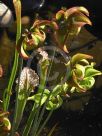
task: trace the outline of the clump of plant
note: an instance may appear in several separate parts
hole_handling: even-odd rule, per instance
[[[10,133],[11,125],[11,124],[8,118],[8,114],[10,113],[7,112],[3,112],[5,111],[0,110],[0,135],[3,136],[7,135],[8,133],[9,131]]]
[[[89,13],[86,8],[82,7],[75,7],[68,9],[62,9],[56,13],[52,20],[46,20],[36,19],[33,24],[29,30],[27,29],[21,34],[21,0],[13,0],[14,5],[16,14],[17,24],[17,32],[16,43],[14,63],[12,71],[8,85],[4,92],[3,101],[3,110],[0,114],[0,132],[6,135],[11,136],[18,136],[20,135],[16,132],[19,131],[19,126],[23,117],[23,114],[28,101],[32,101],[33,105],[32,109],[29,113],[28,120],[22,128],[22,133],[19,134],[22,136],[39,136],[47,123],[53,112],[55,110],[61,106],[63,102],[63,97],[70,97],[70,93],[74,93],[76,91],[80,93],[83,93],[92,88],[95,82],[95,76],[102,74],[102,73],[94,68],[95,63],[91,62],[92,56],[86,54],[78,53],[71,57],[65,65],[68,70],[66,81],[62,84],[56,84],[53,88],[49,89],[47,85],[47,81],[50,72],[50,68],[53,60],[49,59],[49,54],[41,47],[45,46],[45,42],[47,38],[47,35],[50,35],[51,40],[55,43],[55,46],[68,54],[69,50],[68,51],[69,45],[67,45],[68,41],[78,35],[82,27],[86,24],[91,25],[91,22],[88,17]],[[9,110],[10,100],[12,93],[12,87],[14,83],[17,71],[19,73],[15,90],[16,94],[15,111],[14,116],[13,123],[8,120],[9,116],[5,117]],[[40,56],[38,61],[40,74],[36,73],[34,70],[29,67],[23,67],[23,59],[28,61],[32,57],[29,53],[29,51],[34,51],[35,49]],[[48,113],[45,119],[43,120],[46,111],[47,109]],[[18,63],[20,64],[18,68]],[[35,90],[36,87],[36,92]]]

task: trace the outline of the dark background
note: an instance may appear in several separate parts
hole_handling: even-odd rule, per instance
[[[45,10],[48,11],[49,9],[51,10],[50,6],[54,6],[56,11],[60,9],[62,6],[63,8],[63,6],[68,8],[74,6],[83,6],[87,8],[89,10],[90,14],[90,18],[93,24],[93,27],[91,28],[86,28],[97,36],[101,38],[102,38],[102,31],[101,33],[102,27],[102,1],[100,0],[22,0],[22,15],[26,15],[33,16],[31,15],[35,12],[33,11],[39,11],[41,12]],[[0,0],[3,2],[7,5],[8,5],[10,9],[14,12],[13,3],[12,5],[12,0]]]

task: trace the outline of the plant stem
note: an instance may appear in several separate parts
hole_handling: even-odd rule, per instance
[[[42,123],[41,127],[37,133],[36,136],[40,136],[39,135],[47,123],[51,116],[53,112],[53,110],[51,110],[48,115],[46,119],[45,118],[43,125]]]
[[[51,70],[55,56],[56,50],[56,48],[54,48],[52,59],[50,65],[47,77],[47,80],[49,78],[51,71]]]
[[[4,91],[4,96],[3,100],[4,98],[3,103],[3,107],[4,111],[8,111],[8,110],[10,99],[12,92],[12,88],[16,74],[18,65],[18,61],[19,55],[16,49],[15,52],[15,57],[12,71],[8,85],[7,89]]]
[[[19,85],[18,85],[16,89],[17,89],[16,94],[16,100],[15,109],[14,118],[12,126],[11,134],[10,135],[14,136],[16,128],[17,129],[19,125],[19,123],[20,121],[23,113],[23,109],[25,108],[23,108],[25,104],[23,104],[27,102],[25,101],[19,101],[18,99],[18,95]],[[20,62],[19,72],[18,83],[19,83],[20,79],[20,75],[22,68],[23,64],[23,60],[21,57]],[[19,116],[18,117],[18,115],[19,115]]]
[[[34,103],[32,110],[28,119],[25,127],[23,132],[22,136],[28,136],[29,133],[33,122],[34,118],[36,114],[37,108],[36,109],[36,104]]]
[[[40,104],[41,106],[41,101],[43,96],[44,90],[45,85],[46,85],[46,76],[44,76],[45,78],[44,78],[42,82],[41,80],[41,86],[42,88],[39,87],[38,91],[39,93],[39,91],[42,92],[41,97],[39,102],[38,107],[35,118],[32,130],[32,132],[34,132],[33,136],[34,135],[35,136],[36,130],[37,129],[39,125],[38,120],[39,120],[39,116],[41,108]],[[32,113],[31,112],[31,114],[32,114]]]
[[[15,49],[15,55],[14,62],[10,78],[7,89],[5,89],[3,97],[3,105],[4,111],[8,111],[9,103],[10,103],[10,99],[12,92],[12,87],[14,82],[18,67],[18,63],[19,55],[16,48]],[[16,11],[17,25],[17,29],[16,42],[16,46],[21,36],[21,5],[20,0],[14,0],[13,3],[14,1],[15,13]]]
[[[42,118],[45,112],[47,103],[48,103],[51,93],[50,93],[43,107],[39,116],[39,118],[37,118],[37,119],[34,123],[32,130],[33,134],[32,132],[33,136],[36,136],[36,133],[42,120]],[[38,117],[38,116],[37,115],[37,117]]]
[[[23,112],[26,104],[26,100],[24,101],[23,99],[22,101],[18,101],[15,107],[16,107],[15,110],[16,110],[15,113],[13,123],[11,134],[11,136],[14,136],[17,129],[18,129],[20,122],[22,118]]]
[[[34,124],[32,130],[33,134],[32,132],[33,136],[35,136],[38,130],[40,124],[42,120],[42,118],[45,112],[47,103],[48,103],[49,99],[52,92],[50,92],[50,94],[49,94],[47,99],[41,111],[41,113],[40,110],[41,109],[40,105],[43,94],[44,90],[42,90],[42,93],[39,104],[38,112],[36,116],[36,118],[34,122]],[[54,58],[56,50],[57,49],[54,49],[53,56],[50,66],[49,70],[48,71],[46,77],[48,78],[44,78],[47,79],[48,79],[50,75],[51,70]],[[45,81],[45,83],[43,85],[44,88],[44,85],[47,85],[45,84],[46,82],[46,79]],[[39,111],[40,113],[40,114],[39,116]],[[41,91],[41,90],[40,89],[40,91]]]
[[[52,128],[48,134],[48,136],[52,136],[52,135],[56,128],[58,124],[57,122]]]

